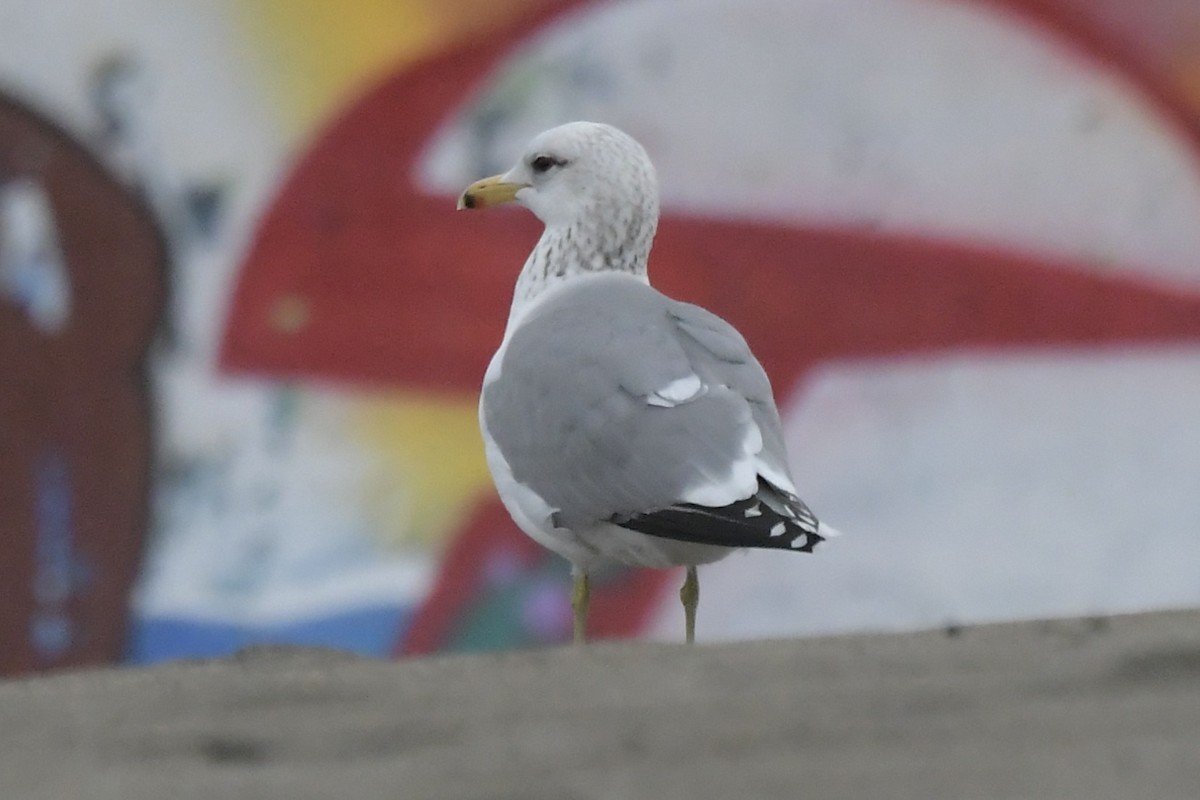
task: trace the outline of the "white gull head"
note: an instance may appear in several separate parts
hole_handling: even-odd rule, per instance
[[[513,313],[554,284],[577,276],[602,272],[622,272],[646,281],[647,261],[659,215],[658,191],[656,173],[643,147],[630,136],[607,124],[575,121],[546,131],[533,138],[516,164],[506,173],[478,181],[467,188],[459,198],[458,208],[474,209],[515,201],[532,211],[546,226],[542,236],[528,258],[516,285]]]

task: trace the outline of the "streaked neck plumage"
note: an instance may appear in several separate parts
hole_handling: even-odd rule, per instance
[[[595,201],[570,224],[548,225],[530,254],[517,280],[510,315],[510,323],[519,317],[549,289],[578,277],[608,272],[628,274],[648,284],[647,263],[658,221],[658,203],[655,191],[643,195],[639,204]]]

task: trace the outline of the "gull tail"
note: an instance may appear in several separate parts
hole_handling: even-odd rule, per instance
[[[783,494],[767,482],[760,480],[758,491],[750,497],[722,507],[711,507],[688,503],[677,504],[657,511],[614,518],[609,521],[614,524],[650,535],[675,540],[734,548],[766,548],[811,553],[816,545],[837,533],[834,529],[819,522],[803,502],[789,494]]]

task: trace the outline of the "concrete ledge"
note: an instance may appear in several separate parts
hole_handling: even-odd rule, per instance
[[[259,649],[222,661],[172,664],[154,668],[79,672],[0,684],[0,797],[10,800],[243,798],[257,800],[316,798],[554,798],[890,798],[1194,799],[1200,796],[1200,611],[984,626],[954,631],[698,646],[633,643],[388,663],[317,650]]]

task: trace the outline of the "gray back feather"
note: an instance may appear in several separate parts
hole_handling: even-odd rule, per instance
[[[509,339],[498,379],[484,387],[482,412],[488,429],[517,480],[527,485],[560,513],[558,524],[571,528],[618,516],[648,512],[678,503],[687,488],[728,474],[731,459],[738,456],[751,424],[757,424],[763,434],[765,459],[787,475],[779,420],[767,377],[736,329],[702,308],[673,301],[648,286],[624,276],[596,276],[564,288],[534,309]],[[704,396],[667,409],[646,403],[646,396],[694,373],[709,387]]]

